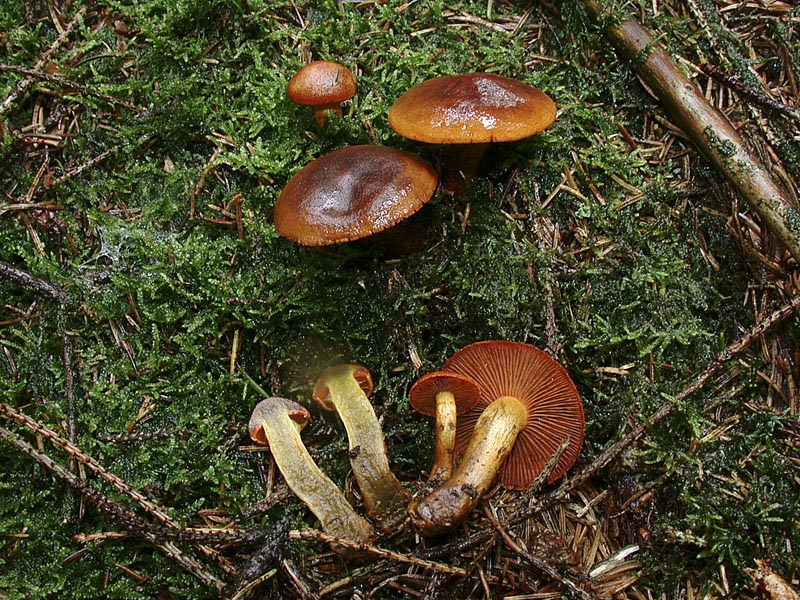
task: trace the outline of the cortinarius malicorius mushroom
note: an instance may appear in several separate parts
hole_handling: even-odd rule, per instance
[[[480,399],[480,391],[476,382],[470,377],[453,372],[435,371],[420,377],[410,388],[408,400],[410,405],[421,414],[435,417],[435,434],[434,461],[427,480],[434,487],[442,483],[452,475],[457,423],[457,417],[472,408]]]
[[[379,145],[356,145],[342,148],[323,155],[305,166],[290,179],[275,202],[274,221],[277,230],[285,238],[307,246],[322,246],[357,240],[385,230],[417,212],[432,196],[439,181],[432,164],[411,153]]]
[[[456,437],[456,450],[462,457],[452,477],[410,509],[411,520],[425,535],[435,535],[451,529],[469,514],[496,478],[505,488],[521,490],[529,486],[565,441],[569,444],[548,478],[549,483],[562,476],[576,460],[582,446],[584,433],[584,413],[579,393],[564,368],[545,353],[532,345],[507,341],[486,341],[472,344],[455,353],[444,365],[444,369],[472,377],[481,388],[481,398],[474,408],[460,417]]]
[[[316,122],[319,127],[325,126],[326,118],[325,112],[329,110],[342,117],[341,103],[352,98],[356,92],[357,86],[351,71],[344,66],[336,62],[320,60],[311,62],[300,69],[289,81],[287,87],[287,95],[294,103],[311,107]]]
[[[555,122],[556,106],[547,94],[527,84],[502,76],[485,73],[471,73],[429,79],[409,89],[399,97],[389,111],[389,124],[395,132],[404,137],[425,143],[450,145],[446,173],[442,185],[444,190],[459,196],[475,173],[489,143],[517,141],[541,132]]]
[[[249,423],[249,435],[254,442],[268,446],[275,462],[290,489],[311,511],[319,519],[322,529],[328,534],[357,542],[368,542],[374,538],[374,531],[368,522],[357,514],[338,487],[322,472],[313,460],[301,439],[300,431],[308,422],[311,414],[301,405],[285,398],[273,397],[260,401],[253,410]]]
[[[367,515],[374,520],[380,529],[387,533],[393,533],[406,518],[405,510],[409,495],[395,476],[390,470],[384,437],[374,410],[369,400],[373,387],[371,374],[364,366],[352,364],[339,364],[325,369],[316,380],[313,391],[313,398],[322,408],[337,412],[347,432],[349,444],[349,456],[353,473],[361,491]]]

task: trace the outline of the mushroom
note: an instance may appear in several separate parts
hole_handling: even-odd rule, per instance
[[[291,400],[278,397],[272,397],[260,401],[253,410],[249,423],[249,434],[252,440],[258,444],[269,446],[272,455],[288,486],[319,520],[322,528],[328,534],[357,542],[368,542],[374,538],[374,532],[370,524],[354,510],[338,487],[324,474],[313,460],[301,439],[300,432],[309,421],[310,414],[303,406]]]
[[[341,64],[330,61],[313,61],[300,69],[289,81],[287,87],[287,95],[291,101],[297,104],[311,106],[316,123],[320,127],[324,126],[326,119],[326,111],[329,110],[342,117],[341,103],[352,98],[356,92],[357,86],[351,71]]]
[[[373,384],[370,372],[365,367],[355,364],[340,364],[326,368],[316,380],[313,391],[313,398],[323,409],[337,411],[347,432],[349,443],[349,456],[353,472],[362,494],[366,512],[385,533],[392,533],[406,518],[405,510],[409,495],[390,469],[383,434],[374,410],[368,399],[372,392]]]
[[[456,437],[456,451],[462,458],[452,476],[441,486],[428,495],[409,511],[414,524],[427,536],[446,532],[467,517],[496,478],[504,488],[521,490],[529,486],[564,442],[568,440],[568,446],[556,464],[547,481],[551,482],[562,476],[575,462],[582,446],[584,433],[584,413],[579,394],[565,369],[545,353],[532,345],[507,341],[485,341],[472,344],[457,352],[446,361],[444,369],[472,377],[481,388],[481,397],[475,407],[460,417]]]
[[[434,461],[428,477],[429,487],[435,487],[450,477],[453,471],[453,457],[455,449],[455,438],[457,423],[457,416],[469,410],[478,402],[480,395],[478,384],[470,377],[453,372],[435,371],[420,377],[412,386],[409,392],[409,404],[418,412],[424,415],[435,417],[435,434]]]
[[[451,145],[443,185],[444,190],[459,196],[473,176],[490,142],[507,142],[520,140],[543,131],[555,121],[556,106],[547,94],[527,84],[502,76],[484,73],[471,73],[429,79],[409,89],[397,99],[388,114],[389,124],[396,133],[410,139],[427,143]]]
[[[356,145],[335,150],[311,162],[294,175],[285,186],[275,204],[274,211],[274,222],[279,233],[288,239],[308,246],[321,246],[356,240],[383,231],[415,213],[430,199],[436,188],[438,177],[432,165],[423,159],[411,153],[379,145]]]

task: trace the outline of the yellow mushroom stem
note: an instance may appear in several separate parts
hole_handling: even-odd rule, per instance
[[[318,519],[324,532],[356,542],[368,542],[374,538],[374,532],[370,524],[354,510],[338,487],[324,474],[311,457],[300,436],[300,431],[308,415],[302,406],[290,400],[279,398],[270,398],[260,402],[253,411],[250,422],[250,432],[256,432],[259,438],[266,438],[272,455],[289,488],[311,511]],[[305,412],[306,418],[298,422],[296,416],[300,410]],[[258,433],[259,428],[263,431],[263,436]]]
[[[330,111],[337,115],[339,118],[343,118],[343,111],[340,103],[339,102],[312,106],[312,110],[313,116],[318,127],[323,128],[327,119],[327,111]]]
[[[318,379],[315,388],[315,398],[324,406],[330,404],[337,412],[347,432],[349,443],[349,457],[354,475],[361,491],[367,515],[372,518],[384,532],[393,532],[406,518],[405,510],[409,495],[390,469],[383,433],[373,408],[358,379],[361,367],[350,365],[339,365],[327,369]],[[327,393],[316,393],[323,388]]]
[[[520,432],[527,424],[528,410],[521,401],[511,396],[501,396],[486,407],[478,419],[462,460],[453,474],[447,481],[409,509],[412,522],[424,535],[437,535],[450,530],[469,515],[485,492],[489,489],[509,454]]]
[[[434,457],[434,461],[428,477],[428,481],[437,485],[448,479],[453,473],[453,465],[457,419],[457,410],[454,393],[448,391],[441,391],[436,394],[436,405],[435,416],[436,422]]]

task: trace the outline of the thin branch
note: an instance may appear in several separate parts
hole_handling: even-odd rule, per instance
[[[70,21],[63,29],[50,46],[41,54],[39,59],[32,69],[39,72],[48,62],[53,54],[65,43],[85,12],[85,7],[80,7]],[[6,112],[17,98],[25,93],[34,84],[34,79],[27,77],[17,83],[9,95],[0,104],[0,117]]]
[[[67,452],[71,458],[85,465],[120,492],[129,497],[151,515],[168,527],[176,529],[181,527],[164,510],[151,501],[120,478],[109,471],[71,442],[44,425],[4,403],[0,403],[0,417],[5,417],[17,423],[48,440],[57,447]]]
[[[77,175],[83,171],[96,165],[104,160],[113,153],[115,149],[108,149],[83,163],[72,168],[67,171],[62,175],[54,179],[50,184],[50,189]]]
[[[7,263],[0,261],[0,277],[4,278],[32,291],[45,296],[50,299],[62,303],[65,299],[65,293],[58,287]]]
[[[734,90],[739,95],[755,103],[759,104],[796,120],[800,122],[800,109],[788,105],[773,99],[762,92],[747,85],[739,78],[729,73],[710,63],[699,66],[702,72],[719,83]]]
[[[724,115],[714,108],[658,42],[636,19],[631,17],[605,27],[603,32],[621,56],[629,60],[634,71],[652,91],[699,150],[739,193],[759,215],[762,221],[796,260],[800,264],[800,213],[787,194],[774,180],[764,166],[746,149],[744,141]],[[598,23],[607,20],[603,6],[596,0],[583,0],[589,12]]]
[[[400,553],[368,544],[355,542],[339,537],[330,535],[317,530],[308,528],[299,530],[293,530],[289,532],[289,539],[323,542],[334,547],[339,547],[351,551],[371,554],[377,557],[408,564],[432,571],[465,577],[469,574],[466,570],[445,564],[419,558],[415,556]]]
[[[665,402],[642,423],[609,447],[575,475],[549,494],[544,497],[543,502],[549,505],[566,497],[570,492],[578,487],[619,456],[623,450],[671,413],[674,408],[705,386],[728,362],[741,354],[755,341],[776,325],[800,309],[800,296],[797,296],[757,323],[720,353],[701,371],[672,399]]]
[[[0,71],[6,71],[24,75],[28,78],[22,81],[41,80],[65,88],[73,89],[87,96],[94,97],[103,101],[123,107],[140,113],[146,110],[145,108],[128,102],[98,91],[90,86],[78,83],[61,76],[47,73],[35,69],[14,65],[0,63]]]
[[[153,532],[141,529],[142,520],[137,517],[128,507],[108,499],[99,492],[93,489],[75,475],[58,463],[26,442],[18,438],[7,429],[0,427],[0,439],[4,439],[17,449],[35,460],[71,487],[78,491],[98,508],[160,549],[165,555],[179,564],[188,572],[196,577],[206,585],[221,590],[223,586],[223,582],[213,575],[207,572],[202,565],[171,542],[161,539]]]

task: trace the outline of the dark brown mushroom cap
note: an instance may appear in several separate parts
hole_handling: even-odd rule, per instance
[[[362,365],[349,363],[342,363],[325,368],[316,379],[312,393],[312,397],[320,406],[326,410],[332,411],[336,410],[335,406],[329,401],[329,391],[327,381],[334,377],[340,376],[344,373],[350,371],[353,377],[357,382],[368,398],[372,395],[373,387],[374,389],[373,380],[370,371]]]
[[[543,131],[555,121],[556,106],[547,94],[527,84],[502,76],[483,73],[472,73],[461,75],[439,77],[427,80],[413,87],[400,96],[390,110],[388,117],[390,125],[401,136],[421,142],[444,144],[477,143],[516,141]]]
[[[544,352],[529,344],[507,341],[484,341],[469,345],[457,352],[445,362],[444,369],[472,377],[480,386],[481,398],[474,408],[459,418],[456,435],[456,451],[462,453],[466,448],[478,417],[493,400],[502,396],[512,396],[521,401],[528,409],[528,419],[525,428],[520,432],[508,458],[500,471],[499,482],[505,487],[511,489],[523,489],[530,485],[562,443],[568,439],[570,444],[551,473],[548,482],[557,480],[573,465],[581,450],[584,434],[584,411],[578,391],[564,368]]]
[[[435,371],[421,377],[414,383],[409,391],[409,402],[416,411],[427,416],[436,416],[436,397],[438,393],[445,391],[453,393],[456,405],[456,414],[460,415],[469,410],[477,403],[480,397],[480,390],[477,383],[470,377],[453,372],[441,371]]]
[[[269,414],[280,407],[288,413],[289,418],[299,424],[301,430],[307,425],[310,419],[310,414],[308,410],[298,403],[284,398],[275,397],[263,400],[256,405],[251,415],[248,428],[250,437],[257,444],[268,446],[269,443],[262,425],[263,420],[269,418]]]
[[[363,238],[383,230],[414,214],[430,199],[436,188],[438,177],[432,165],[423,159],[411,153],[379,145],[356,145],[333,151],[309,163],[291,178],[275,203],[274,212],[275,227],[281,235],[300,244],[315,246],[329,245]]]
[[[293,102],[303,105],[315,106],[343,102],[353,97],[356,92],[356,83],[351,71],[339,63],[328,61],[314,61],[303,67],[289,80],[287,87],[287,95]]]

